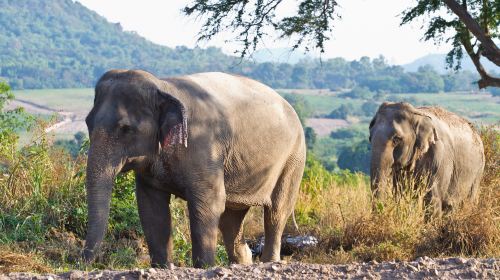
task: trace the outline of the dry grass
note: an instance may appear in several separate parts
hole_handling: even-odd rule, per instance
[[[478,204],[468,204],[440,219],[425,219],[427,210],[424,206],[423,194],[412,191],[404,191],[397,201],[391,198],[381,201],[373,201],[366,181],[360,180],[354,185],[351,181],[347,184],[338,183],[330,177],[329,181],[324,180],[327,176],[324,170],[317,170],[313,172],[316,176],[305,177],[296,210],[299,215],[304,215],[299,220],[304,231],[321,237],[321,244],[316,249],[299,254],[293,258],[303,261],[327,263],[343,263],[352,261],[389,260],[399,260],[412,259],[419,256],[447,256],[500,257],[500,132],[492,127],[481,129],[482,138],[485,148],[486,163]]]
[[[11,247],[0,245],[0,273],[20,272],[24,272],[28,271],[31,272],[46,273],[50,271],[51,269],[41,261],[39,259],[36,255],[23,252],[22,253],[13,251]]]
[[[317,161],[311,160],[305,173],[295,211],[300,234],[312,234],[320,238],[320,245],[314,249],[298,253],[291,258],[301,261],[319,263],[345,263],[355,261],[407,260],[420,256],[451,256],[500,257],[500,133],[491,127],[480,131],[485,146],[486,166],[478,204],[466,206],[442,219],[426,221],[422,193],[406,192],[397,200],[373,201],[371,194],[368,179],[365,175],[348,173],[333,174],[324,169]],[[0,273],[15,271],[31,271],[40,272],[78,269],[143,267],[148,265],[147,251],[137,221],[132,177],[121,178],[114,194],[118,199],[113,201],[110,229],[96,264],[91,267],[85,267],[78,262],[85,232],[86,212],[83,171],[85,167],[83,158],[73,160],[59,152],[51,150],[47,138],[36,138],[35,144],[18,153],[11,151],[11,157],[4,155],[0,162],[8,162],[11,169],[0,178]],[[186,202],[176,199],[172,203],[175,248],[174,255],[177,265],[189,266],[191,250]],[[263,232],[262,209],[252,208],[246,219],[245,236],[250,239],[261,236]],[[223,246],[218,246],[218,260],[222,265],[226,261]],[[294,234],[298,234],[290,224],[285,231]]]

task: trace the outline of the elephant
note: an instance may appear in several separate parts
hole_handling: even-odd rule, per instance
[[[90,140],[86,173],[86,182],[88,213],[87,233],[82,255],[85,262],[92,262],[105,234],[109,218],[110,202],[114,179],[120,173],[131,171],[135,172],[136,190],[139,216],[153,267],[165,267],[172,263],[173,239],[169,203],[172,195],[187,201],[192,245],[192,260],[195,267],[214,266],[218,230],[220,229],[229,259],[233,263],[252,264],[252,254],[243,237],[244,218],[251,206],[262,206],[264,211],[265,244],[261,258],[264,262],[280,260],[281,236],[288,218],[293,211],[305,165],[306,149],[303,129],[295,111],[281,96],[269,87],[246,77],[216,72],[194,74],[160,79],[148,72],[140,70],[109,70],[99,79],[95,88],[94,104],[86,119]]]
[[[408,175],[417,183],[417,187],[424,187],[424,201],[428,209],[426,217],[440,217],[461,205],[466,201],[476,202],[478,196],[480,183],[485,164],[484,148],[480,137],[473,125],[462,117],[438,107],[414,107],[408,103],[383,102],[378,109],[369,126],[371,149],[371,161],[370,172],[371,188],[375,197],[385,197],[391,189],[395,192],[403,185],[404,174]]]

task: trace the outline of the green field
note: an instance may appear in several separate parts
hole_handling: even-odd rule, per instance
[[[493,97],[489,94],[481,93],[465,93],[457,92],[455,93],[422,93],[412,94],[402,93],[385,95],[386,100],[397,101],[406,101],[417,106],[441,106],[466,118],[477,124],[491,124],[500,122],[500,97]],[[330,92],[327,90],[298,90],[285,89],[277,91],[283,94],[300,94],[310,104],[314,111],[312,116],[321,116],[329,113],[343,104],[351,103],[355,108],[359,108],[362,104],[368,100],[355,99],[339,97],[338,93]]]
[[[441,106],[460,115],[465,117],[478,124],[490,124],[500,122],[500,97],[493,97],[488,94],[454,93],[420,93],[418,94],[387,94],[386,98],[390,100],[406,100],[417,105],[434,105]],[[57,110],[69,111],[79,115],[85,115],[90,109],[92,105],[94,94],[93,89],[89,88],[81,89],[56,89],[28,90],[14,91],[16,98],[28,101]],[[284,89],[277,91],[281,94],[299,94],[307,101],[313,110],[312,116],[319,116],[327,114],[341,105],[349,103],[353,105],[357,110],[366,100],[339,97],[337,93],[333,93],[325,90],[298,90]]]
[[[78,113],[88,113],[92,105],[94,96],[94,88],[71,88],[69,89],[50,89],[28,90],[22,90],[12,91],[17,99],[29,101],[56,110],[60,110]]]

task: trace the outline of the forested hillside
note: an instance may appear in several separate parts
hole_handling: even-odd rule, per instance
[[[102,17],[77,2],[66,0],[41,1],[37,0],[0,0],[0,58],[1,76],[5,77],[13,88],[41,88],[86,87],[92,86],[95,80],[108,68],[142,68],[161,75],[166,75],[213,70],[226,70],[229,65],[233,64],[234,59],[225,55],[215,48],[201,49],[190,49],[183,47],[173,49],[155,44],[132,32],[124,32],[119,23],[109,23]]]
[[[389,65],[383,57],[372,59],[364,57],[359,60],[349,61],[342,58],[326,59],[322,61],[310,59],[294,64],[282,63],[254,63],[223,54],[219,48],[191,49],[184,47],[171,48],[155,44],[132,32],[123,31],[119,23],[112,23],[77,2],[70,0],[55,0],[49,1],[27,0],[20,1],[8,0],[0,0],[0,79],[6,80],[14,89],[49,88],[92,87],[101,74],[110,68],[133,68],[144,69],[160,76],[183,74],[205,71],[223,71],[236,73],[252,77],[276,88],[326,88],[334,90],[351,89],[356,86],[365,87],[374,92],[430,92],[472,90],[478,88],[474,83],[477,78],[476,74],[469,72],[441,75],[431,67],[424,66],[413,72],[405,72],[402,67]]]

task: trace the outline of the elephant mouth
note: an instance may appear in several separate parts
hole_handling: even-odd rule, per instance
[[[143,164],[142,163],[148,158],[145,156],[138,156],[134,157],[129,157],[126,159],[124,164],[120,171],[120,173],[125,173],[132,170],[136,170],[140,169]]]

